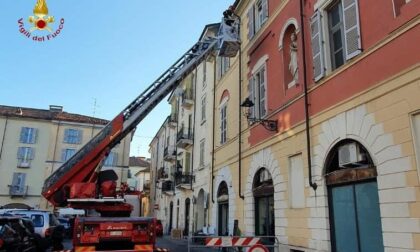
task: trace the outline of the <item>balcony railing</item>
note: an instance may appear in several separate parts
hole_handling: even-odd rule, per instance
[[[160,179],[167,179],[169,176],[167,172],[166,172],[164,167],[162,167],[158,169],[157,174],[157,178]]]
[[[169,125],[171,128],[175,128],[177,124],[177,115],[174,113],[172,113],[172,114],[168,116]]]
[[[167,161],[172,161],[176,160],[176,150],[174,146],[168,146],[164,148],[164,160]]]
[[[188,173],[175,173],[175,183],[177,187],[180,186],[182,186],[186,188],[187,189],[191,189],[191,186],[193,182],[194,176]]]
[[[190,108],[194,103],[194,95],[193,90],[189,88],[189,89],[184,90],[184,92],[182,94],[181,99],[182,103],[181,103],[183,107],[188,108]]]
[[[191,128],[185,128],[181,127],[177,134],[177,146],[183,148],[193,144],[193,132]]]
[[[174,190],[174,186],[173,181],[168,180],[163,182],[162,183],[162,192],[165,193],[173,192]]]
[[[16,185],[8,185],[9,187],[9,193],[10,197],[26,197],[28,193],[28,186],[21,186],[23,187]]]

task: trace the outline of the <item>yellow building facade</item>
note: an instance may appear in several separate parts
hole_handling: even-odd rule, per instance
[[[0,126],[1,152],[0,167],[2,175],[0,181],[0,205],[5,206],[16,203],[23,204],[29,207],[45,209],[51,207],[41,196],[44,180],[74,154],[106,125],[108,121],[101,119],[64,112],[61,106],[51,106],[49,110],[4,106],[0,106]],[[103,169],[114,169],[119,177],[119,183],[126,181],[131,137],[127,137],[117,146],[113,149],[104,163]]]

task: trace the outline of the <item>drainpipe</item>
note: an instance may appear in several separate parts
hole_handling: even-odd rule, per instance
[[[238,160],[239,180],[239,197],[243,200],[244,200],[244,196],[242,193],[242,116],[241,112],[242,94],[242,54],[241,45],[239,48],[239,79],[239,87],[238,85],[239,91],[239,111],[238,115],[239,123],[238,127],[239,131],[238,138]],[[239,37],[240,39],[240,32],[241,20],[240,16],[234,13],[235,17],[238,18],[239,22],[238,31]]]
[[[304,9],[303,11],[304,0],[301,0],[300,3],[301,28],[302,49],[303,59],[303,73],[304,81],[303,79],[304,89],[304,95],[305,117],[306,138],[307,146],[307,152],[308,172],[308,176],[309,184],[313,189],[315,192],[317,188],[317,184],[312,180],[312,172],[311,151],[310,130],[309,119],[310,121],[309,114],[308,89],[307,78],[306,61],[305,38],[305,31],[304,26],[305,28],[304,17]]]
[[[214,198],[214,177],[215,179],[214,172],[214,163],[215,139],[215,114],[216,94],[216,55],[214,59],[213,70],[213,112],[212,114],[213,118],[212,122],[213,124],[212,131],[213,129],[212,138],[212,150],[211,179],[211,199],[213,204],[215,203]]]
[[[194,112],[192,124],[193,131],[192,135],[193,139],[193,144],[191,158],[191,178],[190,187],[193,192],[194,192],[193,185],[193,180],[195,180],[194,175],[194,149],[195,143],[194,145],[195,139],[195,120],[197,109],[197,67],[195,69],[194,79],[192,80],[195,85],[192,85],[192,88],[194,88],[194,102],[195,100],[194,107]]]

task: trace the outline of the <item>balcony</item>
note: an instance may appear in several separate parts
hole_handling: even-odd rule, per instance
[[[157,178],[160,180],[164,180],[169,178],[169,174],[166,172],[164,167],[162,167],[158,169],[157,174]]]
[[[181,100],[181,106],[187,109],[191,108],[194,104],[194,97],[193,90],[191,89],[187,89],[182,93]]]
[[[169,180],[162,182],[162,193],[168,194],[169,195],[173,195],[174,193],[174,186],[173,181]]]
[[[168,117],[169,127],[175,129],[177,125],[177,115],[173,113],[174,114],[169,115]]]
[[[174,146],[167,146],[166,148],[165,146],[164,153],[164,160],[167,161],[171,162],[176,160],[176,150]]]
[[[194,176],[189,174],[190,173],[176,173],[175,176],[175,183],[177,188],[182,188],[191,190],[193,181],[194,180]]]
[[[9,194],[11,198],[16,197],[23,197],[23,198],[27,196],[28,192],[28,186],[27,186],[9,185],[8,184],[9,190]]]
[[[192,129],[188,128],[185,128],[181,127],[177,134],[177,146],[181,148],[185,148],[192,145],[193,143],[193,133]]]

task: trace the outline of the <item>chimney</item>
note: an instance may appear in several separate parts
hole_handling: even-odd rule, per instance
[[[49,108],[51,112],[63,112],[63,106],[54,105],[50,105]]]

